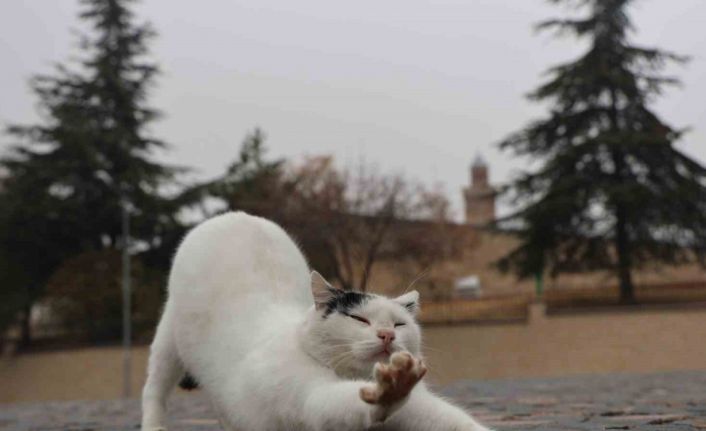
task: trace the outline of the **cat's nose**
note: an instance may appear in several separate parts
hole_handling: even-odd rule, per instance
[[[381,329],[377,331],[377,336],[382,340],[384,344],[390,344],[395,338],[395,334],[394,330],[386,329]]]

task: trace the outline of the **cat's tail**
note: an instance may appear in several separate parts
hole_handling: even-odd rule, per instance
[[[189,391],[196,389],[199,387],[198,381],[190,374],[187,372],[183,377],[179,383],[179,387],[182,389]]]

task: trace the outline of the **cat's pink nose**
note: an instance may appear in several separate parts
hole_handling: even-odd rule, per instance
[[[382,340],[385,345],[390,344],[395,338],[395,334],[394,330],[386,329],[381,329],[377,331],[377,336]]]

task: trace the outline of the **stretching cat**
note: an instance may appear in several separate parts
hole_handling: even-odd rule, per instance
[[[331,286],[316,271],[310,274],[304,257],[289,236],[275,223],[240,212],[221,215],[198,226],[187,235],[175,257],[169,281],[169,297],[151,348],[147,378],[142,397],[142,430],[147,431],[166,430],[166,403],[168,395],[187,370],[209,396],[223,426],[229,430],[252,431],[300,430],[355,431],[369,429],[416,431],[449,430],[488,431],[463,411],[431,393],[421,380],[427,370],[420,359],[420,330],[414,319],[418,306],[418,293],[414,291],[392,299],[376,295],[342,291]]]

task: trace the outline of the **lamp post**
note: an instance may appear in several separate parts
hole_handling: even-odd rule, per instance
[[[131,280],[130,243],[130,204],[124,197],[121,201],[122,223],[122,314],[123,320],[122,324],[123,366],[123,397],[128,398],[131,394],[131,290]]]

